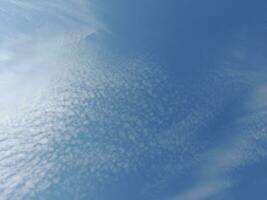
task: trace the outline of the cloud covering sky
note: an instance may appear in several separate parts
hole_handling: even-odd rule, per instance
[[[41,199],[88,200],[159,200],[260,199],[264,198],[266,181],[267,110],[266,25],[265,2],[258,0],[254,2],[244,1],[189,1],[156,2],[148,0],[126,1],[48,0],[44,1],[28,0],[6,0],[0,2],[0,126],[0,200],[37,200]]]

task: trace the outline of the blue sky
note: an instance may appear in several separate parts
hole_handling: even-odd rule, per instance
[[[176,0],[163,1],[141,0],[130,1],[120,0],[46,0],[5,0],[0,2],[0,119],[0,200],[155,200],[238,200],[263,199],[267,195],[265,188],[267,181],[267,67],[266,43],[267,23],[267,2],[259,0],[252,1]]]

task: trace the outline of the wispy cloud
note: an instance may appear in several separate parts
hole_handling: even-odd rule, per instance
[[[233,172],[236,172],[243,167],[257,163],[266,158],[267,153],[266,149],[267,143],[267,134],[266,127],[267,122],[266,103],[267,99],[265,93],[266,70],[263,66],[267,64],[264,60],[258,58],[258,55],[252,56],[254,55],[251,51],[249,55],[243,51],[238,51],[238,57],[236,57],[236,52],[235,50],[234,59],[226,62],[225,70],[233,77],[246,84],[250,91],[242,105],[243,105],[242,114],[232,120],[224,131],[226,137],[203,155],[202,165],[200,165],[194,174],[195,177],[193,186],[185,189],[185,192],[182,192],[173,199],[178,200],[182,199],[195,200],[215,199],[224,196],[226,191],[234,185],[238,184],[236,180],[232,178]],[[247,67],[248,63],[254,63],[254,65],[262,65],[255,68],[253,65]],[[249,59],[251,60],[247,63],[243,60]]]
[[[173,198],[172,200],[202,200],[209,199],[213,197],[220,192],[230,187],[230,183],[226,181],[224,181],[216,180],[215,182],[213,181],[206,183],[205,182],[201,183],[201,185],[191,188],[189,191],[185,191],[185,192],[178,196]]]
[[[0,148],[1,154],[0,158],[1,162],[0,167],[0,199],[21,199],[38,191],[37,188],[45,188],[58,180],[55,176],[57,169],[53,156],[57,156],[51,153],[53,142],[57,137],[56,133],[61,135],[65,126],[62,122],[63,114],[62,101],[69,98],[67,93],[60,93],[57,88],[68,90],[65,80],[70,84],[69,75],[70,65],[76,65],[80,58],[76,53],[77,44],[93,33],[100,29],[101,24],[96,21],[92,12],[89,15],[90,7],[85,1],[30,1],[8,0],[0,2],[0,15],[2,19],[0,23],[0,91],[1,95],[0,106]]]

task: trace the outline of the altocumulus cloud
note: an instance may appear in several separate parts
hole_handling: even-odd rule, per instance
[[[48,195],[49,199],[83,199],[96,198],[101,189],[120,176],[143,172],[147,181],[143,186],[147,195],[168,186],[168,180],[174,176],[179,178],[179,173],[186,167],[200,160],[203,155],[200,150],[207,147],[197,140],[199,134],[220,112],[228,98],[232,98],[235,92],[240,90],[240,85],[254,87],[256,95],[251,98],[251,102],[264,102],[265,83],[258,89],[258,83],[250,82],[249,77],[237,70],[216,68],[207,72],[206,76],[195,80],[191,83],[184,83],[177,86],[170,82],[163,68],[143,58],[131,58],[113,53],[104,47],[100,47],[88,40],[91,35],[108,30],[95,17],[94,10],[86,0],[58,0],[36,1],[9,0],[0,2],[0,26],[0,90],[1,94],[0,107],[0,199],[45,199]],[[256,113],[235,121],[245,127],[247,134],[235,134],[236,140],[231,140],[227,148],[223,145],[211,150],[210,154],[220,155],[219,162],[213,155],[199,171],[200,187],[198,184],[181,195],[177,195],[177,199],[206,199],[230,187],[232,182],[223,178],[227,171],[252,158],[248,152],[262,152],[254,145],[254,140],[262,140],[264,133],[260,127],[261,116],[255,106],[248,107]],[[237,145],[230,143],[237,140]],[[254,124],[259,124],[256,130]],[[232,158],[233,154],[239,158]],[[151,199],[160,199],[158,196]],[[250,123],[244,123],[247,119]],[[246,150],[248,146],[252,149]]]
[[[162,68],[141,59],[131,59],[118,55],[110,54],[104,49],[100,49],[88,43],[87,38],[101,30],[106,30],[103,24],[97,21],[89,4],[82,0],[78,1],[31,1],[9,0],[0,2],[0,16],[4,19],[0,23],[0,83],[1,98],[0,103],[0,149],[1,153],[0,178],[0,199],[44,199],[48,196],[53,199],[87,199],[96,194],[108,179],[122,173],[130,173],[140,169],[147,163],[157,160],[160,155],[164,155],[160,164],[147,170],[154,173],[155,179],[168,174],[170,169],[174,172],[183,168],[185,158],[187,163],[193,162],[195,157],[190,156],[194,149],[189,139],[213,116],[213,112],[219,103],[218,99],[211,100],[204,98],[206,90],[200,91],[196,85],[192,87],[192,91],[198,91],[197,95],[202,99],[201,108],[190,99],[190,94],[183,87],[177,88],[169,83]],[[150,182],[155,183],[153,178]],[[173,120],[169,118],[175,116]]]

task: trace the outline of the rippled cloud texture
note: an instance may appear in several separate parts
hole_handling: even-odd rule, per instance
[[[57,200],[109,199],[202,200],[213,198],[222,198],[240,184],[234,175],[247,166],[263,162],[266,156],[266,112],[267,92],[265,48],[261,46],[256,34],[245,34],[244,31],[223,47],[223,52],[218,54],[214,68],[203,69],[205,75],[181,81],[171,81],[171,76],[164,67],[144,56],[132,56],[122,54],[92,40],[103,31],[112,35],[112,26],[107,26],[98,20],[89,1],[81,0],[53,0],[40,1],[6,0],[0,2],[0,165],[0,200],[44,199]]]
[[[171,86],[165,87],[166,81],[164,76],[158,68],[152,69],[143,60],[123,58],[117,55],[102,56],[95,47],[87,43],[86,39],[104,28],[91,14],[90,6],[84,1],[15,1],[1,1],[1,15],[5,20],[1,21],[1,71],[0,75],[1,83],[1,141],[0,145],[1,155],[1,167],[0,171],[1,187],[0,199],[86,199],[91,198],[99,192],[110,176],[115,176],[119,173],[137,170],[146,162],[152,159],[156,159],[156,155],[164,151],[169,151],[173,154],[184,145],[176,135],[169,131],[165,135],[153,134],[169,114],[173,113],[172,104],[176,104],[176,94],[169,93],[163,90],[171,90]],[[196,117],[190,115],[179,129],[191,129],[187,123]],[[154,126],[149,125],[155,123],[160,125]],[[169,102],[170,97],[173,101]],[[161,114],[157,115],[159,110]]]

